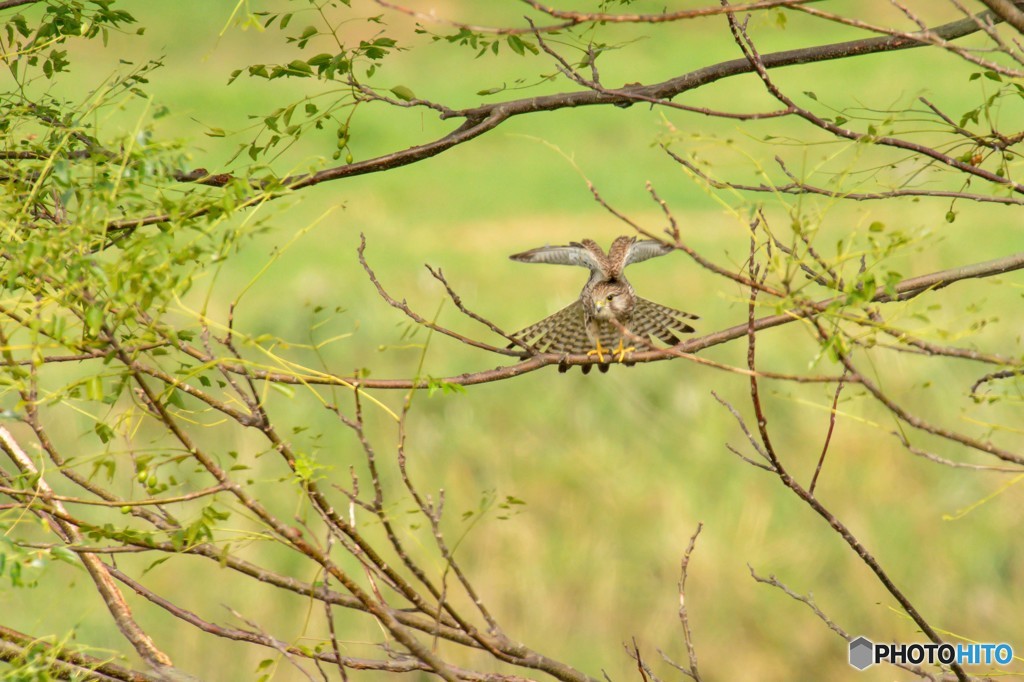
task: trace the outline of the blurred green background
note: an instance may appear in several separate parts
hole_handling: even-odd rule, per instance
[[[902,679],[893,668],[856,673],[846,664],[846,644],[798,602],[751,579],[749,567],[806,594],[847,631],[877,640],[924,641],[872,574],[825,523],[769,475],[738,460],[725,444],[750,452],[735,421],[711,395],[713,390],[751,420],[746,378],[681,360],[582,375],[549,369],[455,394],[417,395],[407,433],[411,472],[424,491],[446,490],[449,538],[463,535],[457,553],[486,603],[512,637],[598,677],[637,679],[636,668],[623,647],[635,639],[647,661],[673,680],[657,650],[682,663],[686,656],[677,615],[679,560],[699,521],[705,525],[690,567],[688,603],[702,669],[710,679]],[[680,221],[683,240],[717,264],[738,271],[747,258],[750,207],[762,203],[772,229],[784,237],[794,214],[816,226],[816,244],[826,254],[876,220],[916,238],[881,268],[909,276],[1004,255],[1021,245],[1016,208],[957,205],[957,222],[947,223],[948,200],[865,203],[706,191],[655,144],[670,135],[678,152],[699,151],[719,177],[748,181],[778,153],[799,173],[846,171],[875,164],[871,153],[846,144],[824,144],[803,125],[781,120],[742,123],[638,105],[628,108],[581,108],[514,119],[475,141],[408,168],[327,183],[265,206],[238,220],[260,219],[267,228],[196,284],[184,305],[218,319],[242,291],[235,324],[249,335],[274,334],[297,345],[278,354],[337,374],[368,367],[374,378],[413,376],[426,334],[403,338],[408,321],[378,298],[355,256],[360,233],[366,234],[368,259],[389,291],[418,311],[470,336],[498,340],[454,309],[422,264],[441,267],[468,307],[509,330],[524,327],[572,301],[586,277],[583,270],[515,264],[506,255],[540,245],[591,237],[605,245],[629,229],[594,202],[584,177],[615,207],[656,233],[666,220],[644,189],[649,180]],[[1012,534],[1024,511],[1014,477],[941,467],[908,454],[891,433],[900,427],[854,387],[847,387],[819,490],[821,500],[858,535],[937,630],[974,641],[1008,642],[1024,652],[1024,563]],[[328,86],[318,81],[226,81],[235,68],[295,58],[279,33],[238,26],[243,12],[281,4],[180,0],[174,3],[122,2],[148,28],[144,36],[111,34],[109,45],[79,45],[73,87],[87,93],[120,64],[164,55],[147,91],[171,113],[158,122],[159,135],[187,138],[193,167],[233,171],[229,158],[250,137],[252,120]],[[777,71],[778,82],[793,94],[812,90],[821,108],[853,108],[881,119],[923,94],[957,115],[977,105],[987,84],[967,79],[976,68],[937,50],[915,50]],[[369,82],[461,108],[492,100],[578,89],[563,80],[485,98],[475,92],[555,72],[547,55],[493,58],[414,34],[407,19],[385,12],[388,33],[413,49],[392,58]],[[879,384],[911,409],[957,429],[1019,448],[1020,431],[1007,430],[1017,404],[976,405],[965,396],[979,367],[881,351],[870,358]],[[890,321],[929,337],[1008,354],[1019,354],[1020,277],[964,283],[886,311]],[[322,614],[307,604],[182,559],[152,568],[146,582],[218,622],[234,622],[227,605],[291,642],[322,630]],[[652,82],[740,55],[720,17],[667,27],[605,26],[599,39],[626,42],[601,68],[605,83]],[[40,635],[77,629],[80,642],[125,648],[85,576],[53,565],[41,579],[45,589],[0,591],[3,623]],[[744,322],[747,294],[677,253],[633,268],[629,276],[642,296],[698,314],[700,334]],[[821,452],[834,386],[763,382],[772,434],[785,463],[806,484]],[[179,666],[206,679],[247,680],[267,653],[200,634],[141,602],[134,602],[142,622]],[[301,389],[292,397],[269,393],[269,410],[280,425],[309,427],[294,439],[343,482],[362,456],[352,435]],[[367,106],[353,121],[352,149],[357,160],[429,141],[455,126],[427,110]],[[762,333],[758,346],[761,368],[783,372],[838,373],[800,323]],[[857,31],[788,14],[757,14],[750,26],[762,52],[862,37]],[[738,111],[776,109],[754,77],[733,78],[679,98],[685,104]],[[424,372],[440,378],[508,362],[434,335],[425,354]],[[513,23],[525,10],[520,2],[423,4],[416,9],[477,23]],[[334,147],[332,130],[290,148],[271,164],[279,174],[323,167]],[[268,495],[282,472],[250,435],[225,433],[223,446],[247,456]],[[336,616],[351,655],[373,655],[381,633],[364,615],[339,611]],[[395,426],[371,409],[372,434],[381,457],[394,459]],[[887,20],[895,12],[889,2],[836,2],[829,9]],[[493,506],[473,527],[459,516],[508,495],[525,501],[508,515]],[[742,367],[747,348],[735,342],[704,353],[710,359]],[[324,9],[336,21],[381,14],[374,3]],[[915,435],[914,443],[956,460],[985,461],[961,450]],[[341,31],[355,41],[381,28],[355,19]],[[83,440],[89,422],[68,421],[64,438]],[[957,521],[945,518],[998,491],[1002,493]],[[937,3],[922,10],[928,20],[957,18]],[[405,394],[378,392],[373,395],[396,410]],[[343,335],[314,354],[297,346]],[[412,505],[395,484],[395,513]],[[893,168],[851,180],[868,186]],[[109,113],[131,125],[139,109]],[[283,556],[279,569],[308,570]],[[298,679],[282,664],[274,679]],[[230,132],[223,138],[203,135],[214,126]]]

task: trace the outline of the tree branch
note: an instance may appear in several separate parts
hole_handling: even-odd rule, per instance
[[[249,208],[298,190],[325,182],[393,169],[430,158],[492,130],[510,118],[533,113],[585,106],[610,105],[624,107],[637,102],[669,101],[680,94],[729,77],[757,71],[749,59],[742,58],[711,65],[665,81],[648,85],[632,85],[608,91],[585,91],[547,95],[485,105],[441,114],[441,119],[461,118],[465,121],[455,130],[431,142],[366,160],[326,169],[310,174],[285,177],[277,182],[276,187],[245,198],[238,204],[238,208]],[[765,69],[827,61],[870,54],[922,47],[931,44],[928,39],[933,36],[950,41],[978,32],[983,22],[997,22],[1002,20],[992,12],[984,12],[969,18],[952,22],[915,34],[878,37],[783,51],[761,56],[759,63]],[[131,232],[142,226],[204,216],[213,209],[204,206],[179,217],[164,213],[137,218],[111,220],[105,225],[108,233]],[[208,175],[204,170],[201,176],[205,184],[226,185],[235,178],[229,174]],[[1007,183],[1005,179],[989,174],[993,182]]]
[[[980,1],[1001,19],[1013,26],[1019,32],[1024,33],[1024,13],[1019,6],[1020,3],[1015,3],[1010,0],[982,0]]]

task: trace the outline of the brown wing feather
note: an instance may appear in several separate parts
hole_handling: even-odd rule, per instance
[[[565,353],[570,354],[585,353],[593,347],[586,330],[582,303],[578,300],[548,317],[513,334],[515,338],[541,352]]]
[[[698,319],[697,316],[656,303],[637,296],[637,300],[630,329],[635,335],[645,338],[655,338],[669,345],[675,345],[682,340],[682,334],[695,332],[694,328],[688,324],[688,320]]]
[[[627,258],[636,240],[636,237],[621,236],[615,239],[608,251],[607,259],[606,277],[610,279],[615,279],[621,277],[624,268],[627,262]]]

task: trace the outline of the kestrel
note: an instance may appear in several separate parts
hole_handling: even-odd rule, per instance
[[[591,274],[577,301],[548,317],[514,334],[514,338],[540,352],[597,355],[600,371],[607,371],[609,365],[604,360],[606,354],[623,363],[626,353],[638,350],[654,350],[652,337],[671,345],[679,343],[681,334],[695,331],[687,322],[696,316],[652,302],[637,295],[623,273],[625,266],[669,253],[673,249],[655,240],[638,240],[634,237],[621,236],[614,241],[607,254],[591,239],[571,243],[565,246],[545,246],[510,256],[512,260],[523,262],[577,265],[589,268]],[[629,331],[631,336],[623,334],[613,320]],[[587,373],[591,366],[583,365],[583,372]]]

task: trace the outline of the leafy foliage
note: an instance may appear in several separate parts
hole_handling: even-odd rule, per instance
[[[131,9],[114,0],[29,0],[0,10],[4,90],[0,118],[0,581],[12,595],[83,591],[106,608],[103,625],[121,646],[113,656],[88,649],[95,622],[32,635],[0,627],[4,676],[39,679],[101,671],[107,679],[163,679],[173,665],[193,665],[162,650],[191,630],[258,651],[243,672],[263,679],[330,667],[426,673],[453,680],[539,671],[560,681],[585,682],[607,659],[542,652],[507,634],[489,596],[532,626],[566,632],[565,620],[610,620],[580,605],[541,599],[535,570],[547,554],[558,572],[576,560],[599,591],[618,572],[634,582],[648,526],[666,520],[692,501],[766,495],[736,482],[653,474],[639,484],[626,469],[638,463],[672,472],[709,448],[722,449],[718,424],[705,415],[722,407],[743,447],[729,446],[850,552],[827,567],[865,564],[879,581],[846,591],[893,603],[907,623],[848,602],[836,608],[850,620],[939,639],[959,625],[933,625],[844,517],[871,518],[871,510],[832,495],[845,485],[856,502],[894,493],[888,476],[832,474],[859,448],[831,440],[837,422],[892,459],[923,505],[943,498],[939,485],[897,457],[907,453],[962,471],[1019,475],[1024,462],[1015,438],[1022,366],[1007,289],[952,293],[969,281],[1024,269],[1024,257],[1000,245],[995,260],[970,262],[984,245],[964,226],[981,224],[986,206],[1020,210],[1024,186],[1018,181],[1024,92],[1016,35],[997,13],[922,27],[854,26],[872,35],[859,41],[825,44],[823,28],[852,22],[800,2],[757,3],[751,21],[720,5],[668,10],[638,0],[601,0],[577,11],[465,4],[452,6],[468,18],[441,19],[389,3],[277,0],[259,9],[238,5],[228,30],[244,31],[258,49],[207,62],[222,86],[216,106],[180,111],[162,100],[160,83],[171,77],[177,55],[118,58],[109,42],[139,49],[153,6]],[[627,227],[671,244],[701,268],[694,288],[733,316],[703,311],[702,334],[676,347],[629,355],[628,362],[683,366],[682,357],[722,371],[712,393],[670,374],[646,393],[631,383],[602,384],[614,407],[595,419],[577,399],[584,384],[504,385],[511,397],[498,410],[474,384],[504,381],[553,365],[590,367],[592,356],[561,357],[518,346],[504,328],[470,309],[440,270],[429,269],[474,333],[391,294],[369,262],[393,260],[397,270],[406,238],[441,224],[427,241],[470,252],[479,277],[488,276],[500,230],[477,222],[500,197],[475,205],[474,226],[461,234],[446,223],[484,172],[512,163],[507,150],[484,157],[456,157],[509,121],[611,110],[580,155],[596,152],[610,180],[589,183],[589,195]],[[305,319],[291,291],[270,283],[271,296],[254,300],[277,262],[340,202],[404,204],[416,220],[399,239],[382,220],[368,221],[357,262],[331,251],[332,299],[356,289],[350,272],[409,320],[373,328],[373,348],[359,346],[343,308],[310,303]],[[835,80],[804,76],[797,64],[858,62],[862,55],[941,54],[957,69],[926,96],[901,92],[883,103],[857,65]],[[645,178],[666,161],[672,173],[648,184],[649,203],[635,213],[606,198],[624,182],[627,152],[640,155],[654,138],[659,161],[641,162]],[[448,153],[465,172],[422,201],[395,170]],[[566,169],[530,154],[531,191],[496,188],[524,208],[534,195],[569,207],[572,190],[552,190],[541,181]],[[701,679],[682,596],[694,533],[679,578],[644,565],[658,589],[678,590],[687,664],[672,664],[694,679]],[[791,509],[748,520],[759,536],[808,544],[797,530],[810,523]],[[528,493],[497,485],[480,461],[528,470]],[[673,206],[717,205],[714,229],[684,225]],[[960,520],[1013,489],[968,487]],[[608,544],[619,563],[598,577],[580,546]],[[397,177],[387,200],[348,179],[373,173]],[[253,619],[244,609],[264,599],[305,617]],[[501,356],[503,365],[449,374],[451,358]],[[533,297],[523,284],[494,291],[503,314]],[[571,515],[577,522],[557,547],[534,536]],[[756,624],[768,643],[776,631],[792,631],[788,612]],[[154,635],[140,612],[164,611],[174,634]],[[762,51],[761,42],[810,36],[811,47]],[[351,343],[358,369],[342,372],[329,353]],[[624,664],[655,680],[638,643]],[[819,421],[828,425],[823,446],[799,460]],[[733,358],[697,352],[733,342],[747,345]],[[614,501],[645,506],[639,524]],[[640,133],[644,150],[633,148],[623,114]],[[207,590],[230,602],[231,625]],[[708,54],[677,39],[691,30]],[[321,215],[297,219],[303,200]]]

